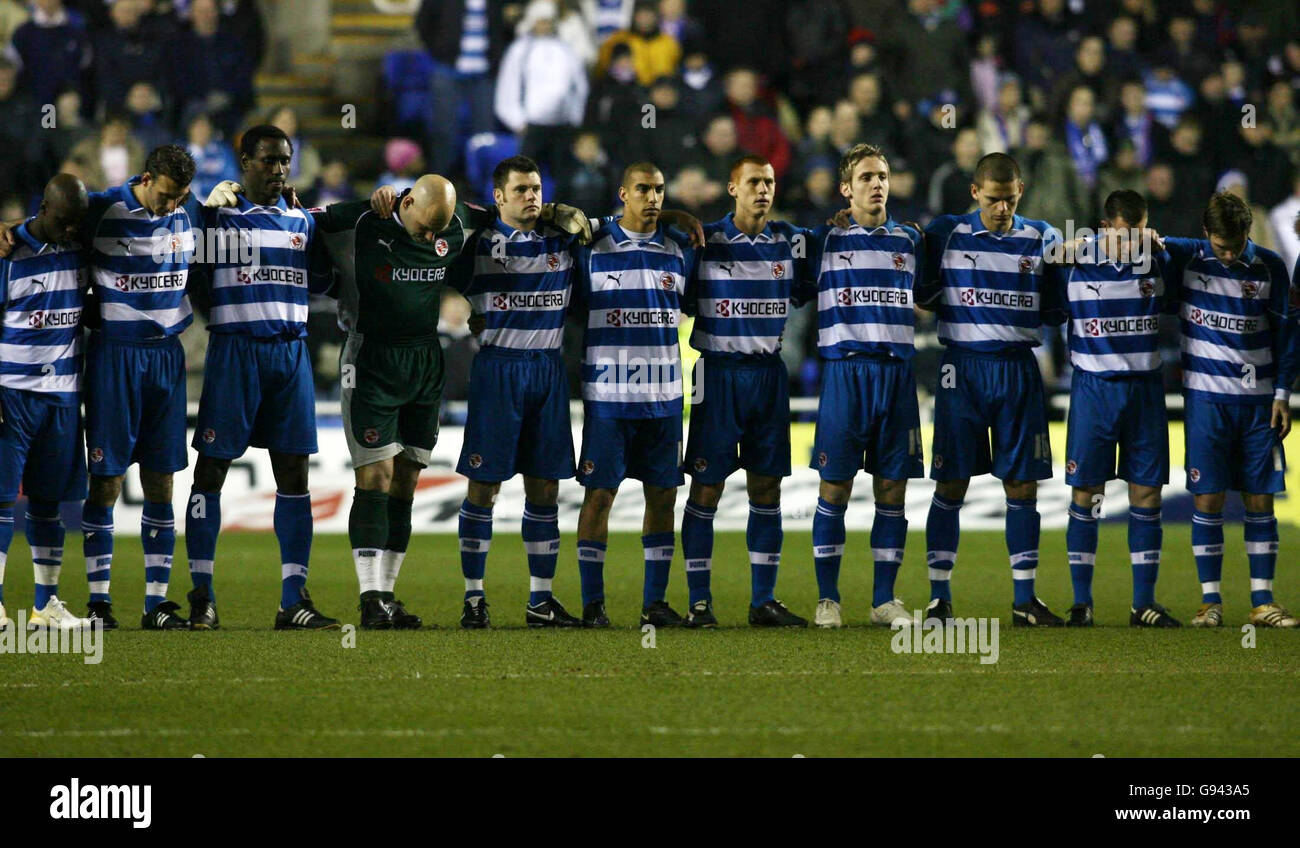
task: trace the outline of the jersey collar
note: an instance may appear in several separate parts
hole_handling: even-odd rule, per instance
[[[31,233],[29,227],[35,216],[33,216],[25,221],[13,230],[15,236],[23,241],[34,253],[39,254],[45,251],[46,248],[55,248],[56,246],[41,241],[35,238]]]
[[[1204,241],[1200,250],[1200,258],[1204,261],[1210,261],[1215,262],[1226,268],[1230,268],[1239,264],[1245,268],[1255,263],[1258,255],[1256,250],[1257,246],[1254,241],[1248,238],[1246,246],[1240,255],[1230,263],[1224,263],[1218,259],[1208,241]]]
[[[626,233],[621,227],[618,222],[610,222],[610,232],[615,244],[622,246],[635,243],[642,244],[653,244],[661,248],[665,247],[664,234],[664,227],[658,224],[655,231],[648,240],[641,242],[630,237]]]
[[[279,196],[274,204],[266,205],[255,204],[243,194],[236,195],[236,208],[240,211],[245,213],[254,212],[263,212],[283,214],[288,211],[288,206],[283,196]]]
[[[888,233],[894,229],[897,225],[893,219],[888,216],[883,223],[869,229],[855,220],[850,212],[850,224],[848,231],[858,230],[869,235],[874,235],[884,233]]]
[[[999,234],[993,232],[984,226],[978,208],[967,215],[966,218],[971,228],[971,235],[989,234],[995,237],[1002,237],[1022,228],[1024,219],[1019,214],[1013,215],[1012,224],[1010,230],[1006,233]]]
[[[140,184],[141,180],[140,175],[132,176],[125,184],[118,186],[115,190],[118,194],[119,199],[123,202],[128,212],[135,213],[145,211],[143,204],[137,199],[133,191],[134,187]]]
[[[494,229],[504,237],[506,241],[540,241],[544,239],[535,227],[533,231],[518,230],[507,224],[498,216],[493,223]]]
[[[766,222],[763,230],[755,236],[751,237],[736,226],[734,222],[734,212],[730,212],[722,220],[722,229],[728,240],[733,242],[742,239],[749,239],[755,242],[774,242],[770,221]]]

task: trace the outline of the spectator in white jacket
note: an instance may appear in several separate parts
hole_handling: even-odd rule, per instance
[[[495,97],[495,110],[500,122],[521,136],[520,149],[522,154],[549,168],[552,173],[563,164],[563,158],[569,146],[573,129],[582,123],[588,91],[586,68],[571,46],[556,34],[558,11],[554,0],[533,0],[528,6],[522,24],[528,33],[512,43],[504,54],[498,75]]]
[[[1300,258],[1300,233],[1296,228],[1297,217],[1300,216],[1300,171],[1298,171],[1293,181],[1293,192],[1287,199],[1273,208],[1269,216],[1270,224],[1274,235],[1276,248],[1286,263],[1287,268],[1294,273],[1297,263]]]

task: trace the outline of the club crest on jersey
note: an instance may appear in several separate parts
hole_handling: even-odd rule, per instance
[[[828,461],[828,455],[824,452],[819,452],[818,457],[818,465],[823,468],[827,465]]]
[[[210,444],[214,442],[216,437],[215,429],[211,428],[206,428],[202,434],[202,438],[205,443]]]
[[[555,254],[547,254],[547,267],[549,271],[554,271],[558,269],[560,264],[559,257]]]
[[[376,444],[379,440],[379,433],[377,429],[373,428],[366,428],[363,434],[364,441],[368,444]]]
[[[1244,280],[1240,282],[1242,297],[1249,299],[1253,299],[1257,297],[1259,290],[1259,286],[1255,281]]]
[[[1077,471],[1077,463],[1073,460],[1067,460],[1066,467],[1067,473],[1071,474],[1075,474]]]
[[[612,309],[607,311],[606,316],[606,324],[615,327],[621,327],[622,323],[621,309]]]
[[[1139,293],[1144,298],[1149,298],[1153,296],[1155,291],[1155,286],[1152,281],[1143,279],[1138,282]]]
[[[662,288],[666,290],[672,290],[674,287],[674,283],[672,275],[665,271],[661,276],[659,281]]]
[[[92,463],[99,463],[103,461],[104,455],[102,448],[96,447],[91,449],[90,454],[90,459]]]
[[[1085,325],[1085,329],[1088,335],[1096,337],[1101,335],[1100,328],[1100,323],[1099,319],[1094,318],[1087,321]]]
[[[175,253],[181,250],[182,244],[182,240],[179,235],[172,234],[168,239],[168,243],[171,253]]]
[[[468,461],[469,467],[477,469],[482,465],[482,459],[481,455],[477,453],[469,454]]]
[[[783,277],[785,273],[784,264],[780,262],[774,262],[772,266],[773,279],[779,279]]]
[[[896,271],[904,271],[906,266],[906,261],[902,254],[898,253],[893,253],[892,258],[893,266]]]
[[[292,249],[298,250],[303,248],[305,241],[304,237],[298,233],[293,233],[290,238],[290,245]]]
[[[436,254],[441,257],[446,256],[449,250],[448,242],[444,238],[439,238],[435,241],[434,248]]]
[[[1029,273],[1033,271],[1034,264],[1031,258],[1026,256],[1022,256],[1019,261],[1019,268],[1022,273]]]
[[[1192,467],[1194,468],[1189,469],[1188,475],[1190,480],[1193,482],[1198,482],[1201,477],[1201,473],[1198,468]]]
[[[581,465],[581,473],[584,475],[589,475],[593,473],[595,466],[594,460],[584,459]]]
[[[703,472],[708,468],[708,463],[706,459],[702,457],[694,459],[693,467],[696,472]]]
[[[722,299],[716,302],[716,314],[720,317],[726,318],[730,316],[730,309],[731,305],[729,299]]]

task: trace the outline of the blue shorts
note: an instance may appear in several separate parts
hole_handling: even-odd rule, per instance
[[[685,482],[681,467],[682,423],[680,416],[639,419],[600,418],[586,415],[584,419],[582,448],[577,477],[582,486],[590,488],[617,489],[623,479],[630,478],[661,488],[677,488]]]
[[[1002,480],[1024,481],[1049,479],[1052,474],[1044,385],[1036,360],[1029,350],[982,354],[948,348],[942,357],[936,400],[933,446],[930,478],[939,481],[961,480],[988,473]]]
[[[1076,369],[1074,373],[1068,419],[1065,480],[1071,487],[1095,487],[1117,478],[1142,486],[1159,487],[1168,484],[1170,463],[1167,417],[1162,380],[1159,374],[1106,378]],[[1118,469],[1115,461],[1118,447]]]
[[[1186,451],[1185,464],[1188,491],[1194,494],[1220,493],[1230,489],[1251,494],[1271,494],[1285,491],[1285,453],[1277,432],[1271,426],[1271,404],[1227,404],[1189,398],[1185,408]]]
[[[845,359],[825,360],[811,468],[818,470],[823,480],[840,482],[853,479],[860,469],[892,481],[923,477],[924,469],[916,386],[910,361],[871,356],[855,356]]]
[[[474,357],[471,367],[468,413],[457,472],[476,482],[491,483],[506,481],[518,473],[538,479],[555,480],[573,478],[575,471],[573,440],[569,411],[568,380],[564,363],[558,351],[518,352],[485,346]]]
[[[0,502],[13,502],[18,496],[20,483],[25,494],[31,499],[50,502],[83,500],[87,495],[87,479],[80,408],[41,393],[0,387],[0,402],[3,406],[4,421],[0,425]]]
[[[236,459],[250,447],[266,448],[279,454],[306,455],[317,453],[314,383],[310,354],[304,339],[257,338],[227,333],[210,333],[204,369],[204,382],[192,446],[203,456],[221,459]]]
[[[696,482],[709,485],[721,483],[738,469],[770,477],[785,477],[791,474],[789,383],[786,367],[778,355],[752,361],[714,357],[700,358],[693,369],[692,386],[701,401],[691,406],[689,436],[685,457],[686,470]]]
[[[85,383],[86,433],[90,474],[111,477],[123,475],[130,464],[138,462],[142,468],[159,473],[172,473],[187,467],[186,430],[186,376],[183,350],[177,337],[140,343],[104,338],[101,332],[92,332],[87,349]]]

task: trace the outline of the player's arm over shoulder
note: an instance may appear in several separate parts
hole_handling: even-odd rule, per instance
[[[369,200],[357,200],[334,203],[322,208],[315,208],[310,211],[317,227],[324,233],[336,233],[355,228],[364,214],[371,211]]]

